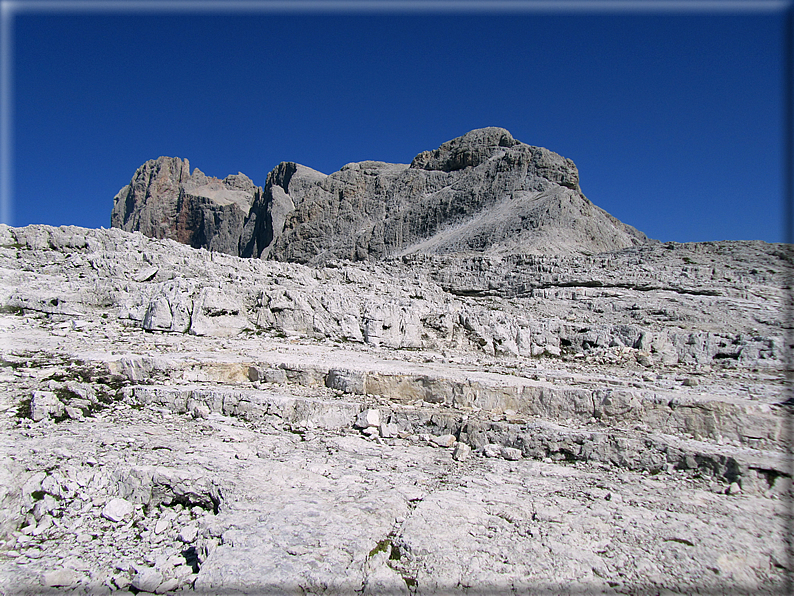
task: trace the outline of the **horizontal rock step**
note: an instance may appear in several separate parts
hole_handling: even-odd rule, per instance
[[[738,482],[758,492],[770,489],[778,478],[790,476],[785,456],[778,452],[721,445],[632,428],[605,427],[599,424],[569,426],[538,418],[519,423],[478,418],[458,409],[418,408],[395,403],[377,408],[380,422],[390,427],[390,436],[454,436],[458,441],[480,450],[489,445],[498,445],[519,451],[524,457],[562,461],[592,461],[629,469],[653,472],[676,469],[702,473],[730,483]],[[146,385],[125,388],[125,400],[134,404],[161,406],[182,414],[206,415],[216,413],[252,421],[276,419],[295,428],[316,428],[335,431],[361,426],[357,420],[367,408],[364,403],[287,396],[271,391],[214,386],[173,387]]]

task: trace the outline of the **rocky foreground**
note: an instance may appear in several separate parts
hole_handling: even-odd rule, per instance
[[[0,324],[2,328],[2,481],[0,485],[0,593],[404,594],[489,593],[784,593],[786,576],[785,517],[791,478],[786,454],[783,289],[790,258],[784,246],[753,242],[645,244],[598,255],[407,255],[373,263],[330,262],[318,267],[240,258],[117,230],[0,226]]]

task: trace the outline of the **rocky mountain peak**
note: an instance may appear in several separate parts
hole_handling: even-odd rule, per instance
[[[201,247],[237,255],[240,230],[244,219],[261,190],[244,174],[231,175],[222,180],[205,174],[196,167],[191,175],[189,160],[162,156],[147,162],[137,169],[129,184],[123,187],[115,197],[110,226],[130,231],[139,231],[148,237],[172,239],[197,248]]]
[[[473,130],[462,136],[444,143],[436,150],[422,152],[413,159],[410,167],[428,170],[437,170],[448,172],[476,166],[490,158],[501,148],[512,147],[519,144],[506,129],[495,127],[488,127]]]
[[[504,128],[490,127],[474,130],[415,156],[410,165],[368,161],[351,163],[328,175],[293,162],[281,162],[268,175],[262,190],[241,173],[221,180],[207,177],[197,169],[190,176],[188,161],[165,157],[144,164],[115,200],[111,226],[238,255],[304,263],[320,263],[330,259],[371,260],[413,253],[595,253],[616,250],[648,242],[646,236],[591,204],[580,190],[578,170],[572,161],[549,150],[519,142]]]

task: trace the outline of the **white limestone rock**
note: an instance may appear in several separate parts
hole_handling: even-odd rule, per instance
[[[117,523],[123,521],[132,515],[134,509],[134,505],[125,499],[117,498],[109,500],[102,511],[102,517]]]
[[[391,547],[385,550],[380,550],[367,559],[365,570],[365,578],[363,589],[363,594],[367,596],[372,596],[386,594],[403,595],[407,596],[410,592],[403,577],[396,571],[389,566],[389,558],[391,555]]]
[[[470,456],[472,451],[470,446],[466,444],[461,442],[455,443],[452,458],[457,461],[466,461]]]
[[[505,459],[515,461],[522,459],[522,453],[520,449],[509,447],[502,447],[500,451],[501,456]]]
[[[370,428],[371,427],[376,428],[380,426],[380,412],[376,409],[370,408],[364,410],[356,416],[355,426],[362,429]]]
[[[190,333],[196,335],[228,336],[237,334],[249,325],[241,305],[234,299],[219,289],[211,288],[203,288],[194,303],[190,323]]]
[[[306,592],[360,593],[389,587],[418,594],[509,591],[601,593],[646,591],[779,593],[785,584],[785,519],[779,512],[791,494],[785,442],[785,320],[780,311],[790,254],[781,246],[754,242],[647,245],[601,255],[408,255],[375,263],[329,262],[325,268],[235,257],[127,232],[39,226],[0,229],[0,330],[3,334],[0,409],[7,416],[3,444],[8,455],[0,475],[0,593],[38,593],[43,575],[59,567],[78,573],[79,590],[130,589],[141,560],[163,577],[144,586],[157,592],[175,585],[211,594],[301,588]],[[185,333],[203,289],[217,290],[252,325],[228,336],[225,323],[207,335]],[[91,412],[79,422],[59,416],[30,420],[26,400],[36,392],[51,392],[66,406]],[[114,523],[102,517],[103,507],[117,497],[135,506],[132,514]],[[366,425],[370,441],[354,425],[365,410],[378,411],[378,426]],[[460,437],[450,451],[432,447],[431,436]],[[179,325],[146,311],[167,303]],[[130,275],[157,266],[155,277],[138,283]],[[493,457],[458,458],[469,446]],[[187,528],[197,528],[192,543],[178,539]],[[371,166],[348,167],[351,181]],[[371,552],[388,539],[392,553]]]
[[[155,593],[156,589],[163,583],[163,575],[156,569],[151,567],[141,566],[137,569],[136,573],[131,582],[131,586],[137,590],[143,592]]]
[[[45,587],[57,587],[68,588],[77,585],[82,577],[82,575],[71,569],[58,569],[43,574],[41,584]]]
[[[455,436],[451,434],[444,434],[446,435],[435,436],[431,436],[430,439],[431,443],[439,447],[446,448],[452,447],[455,444],[456,440]]]
[[[192,543],[196,539],[198,532],[198,527],[195,525],[189,525],[184,527],[179,531],[178,538],[181,541],[185,543]]]
[[[30,405],[30,416],[35,421],[39,421],[49,417],[56,417],[63,416],[65,412],[65,407],[55,393],[48,391],[34,391],[31,398]]]

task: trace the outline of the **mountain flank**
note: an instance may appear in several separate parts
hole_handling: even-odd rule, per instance
[[[544,254],[600,253],[648,243],[648,237],[592,204],[580,190],[578,170],[572,161],[553,152],[517,141],[506,129],[492,127],[474,130],[414,157],[410,164],[393,164],[376,161],[351,162],[330,176],[294,162],[282,162],[268,174],[264,188],[256,186],[241,173],[221,180],[207,177],[197,169],[190,175],[189,161],[165,156],[145,163],[115,197],[110,226],[234,255],[311,264],[337,259],[368,261],[408,254],[484,253],[493,255],[525,252]]]

